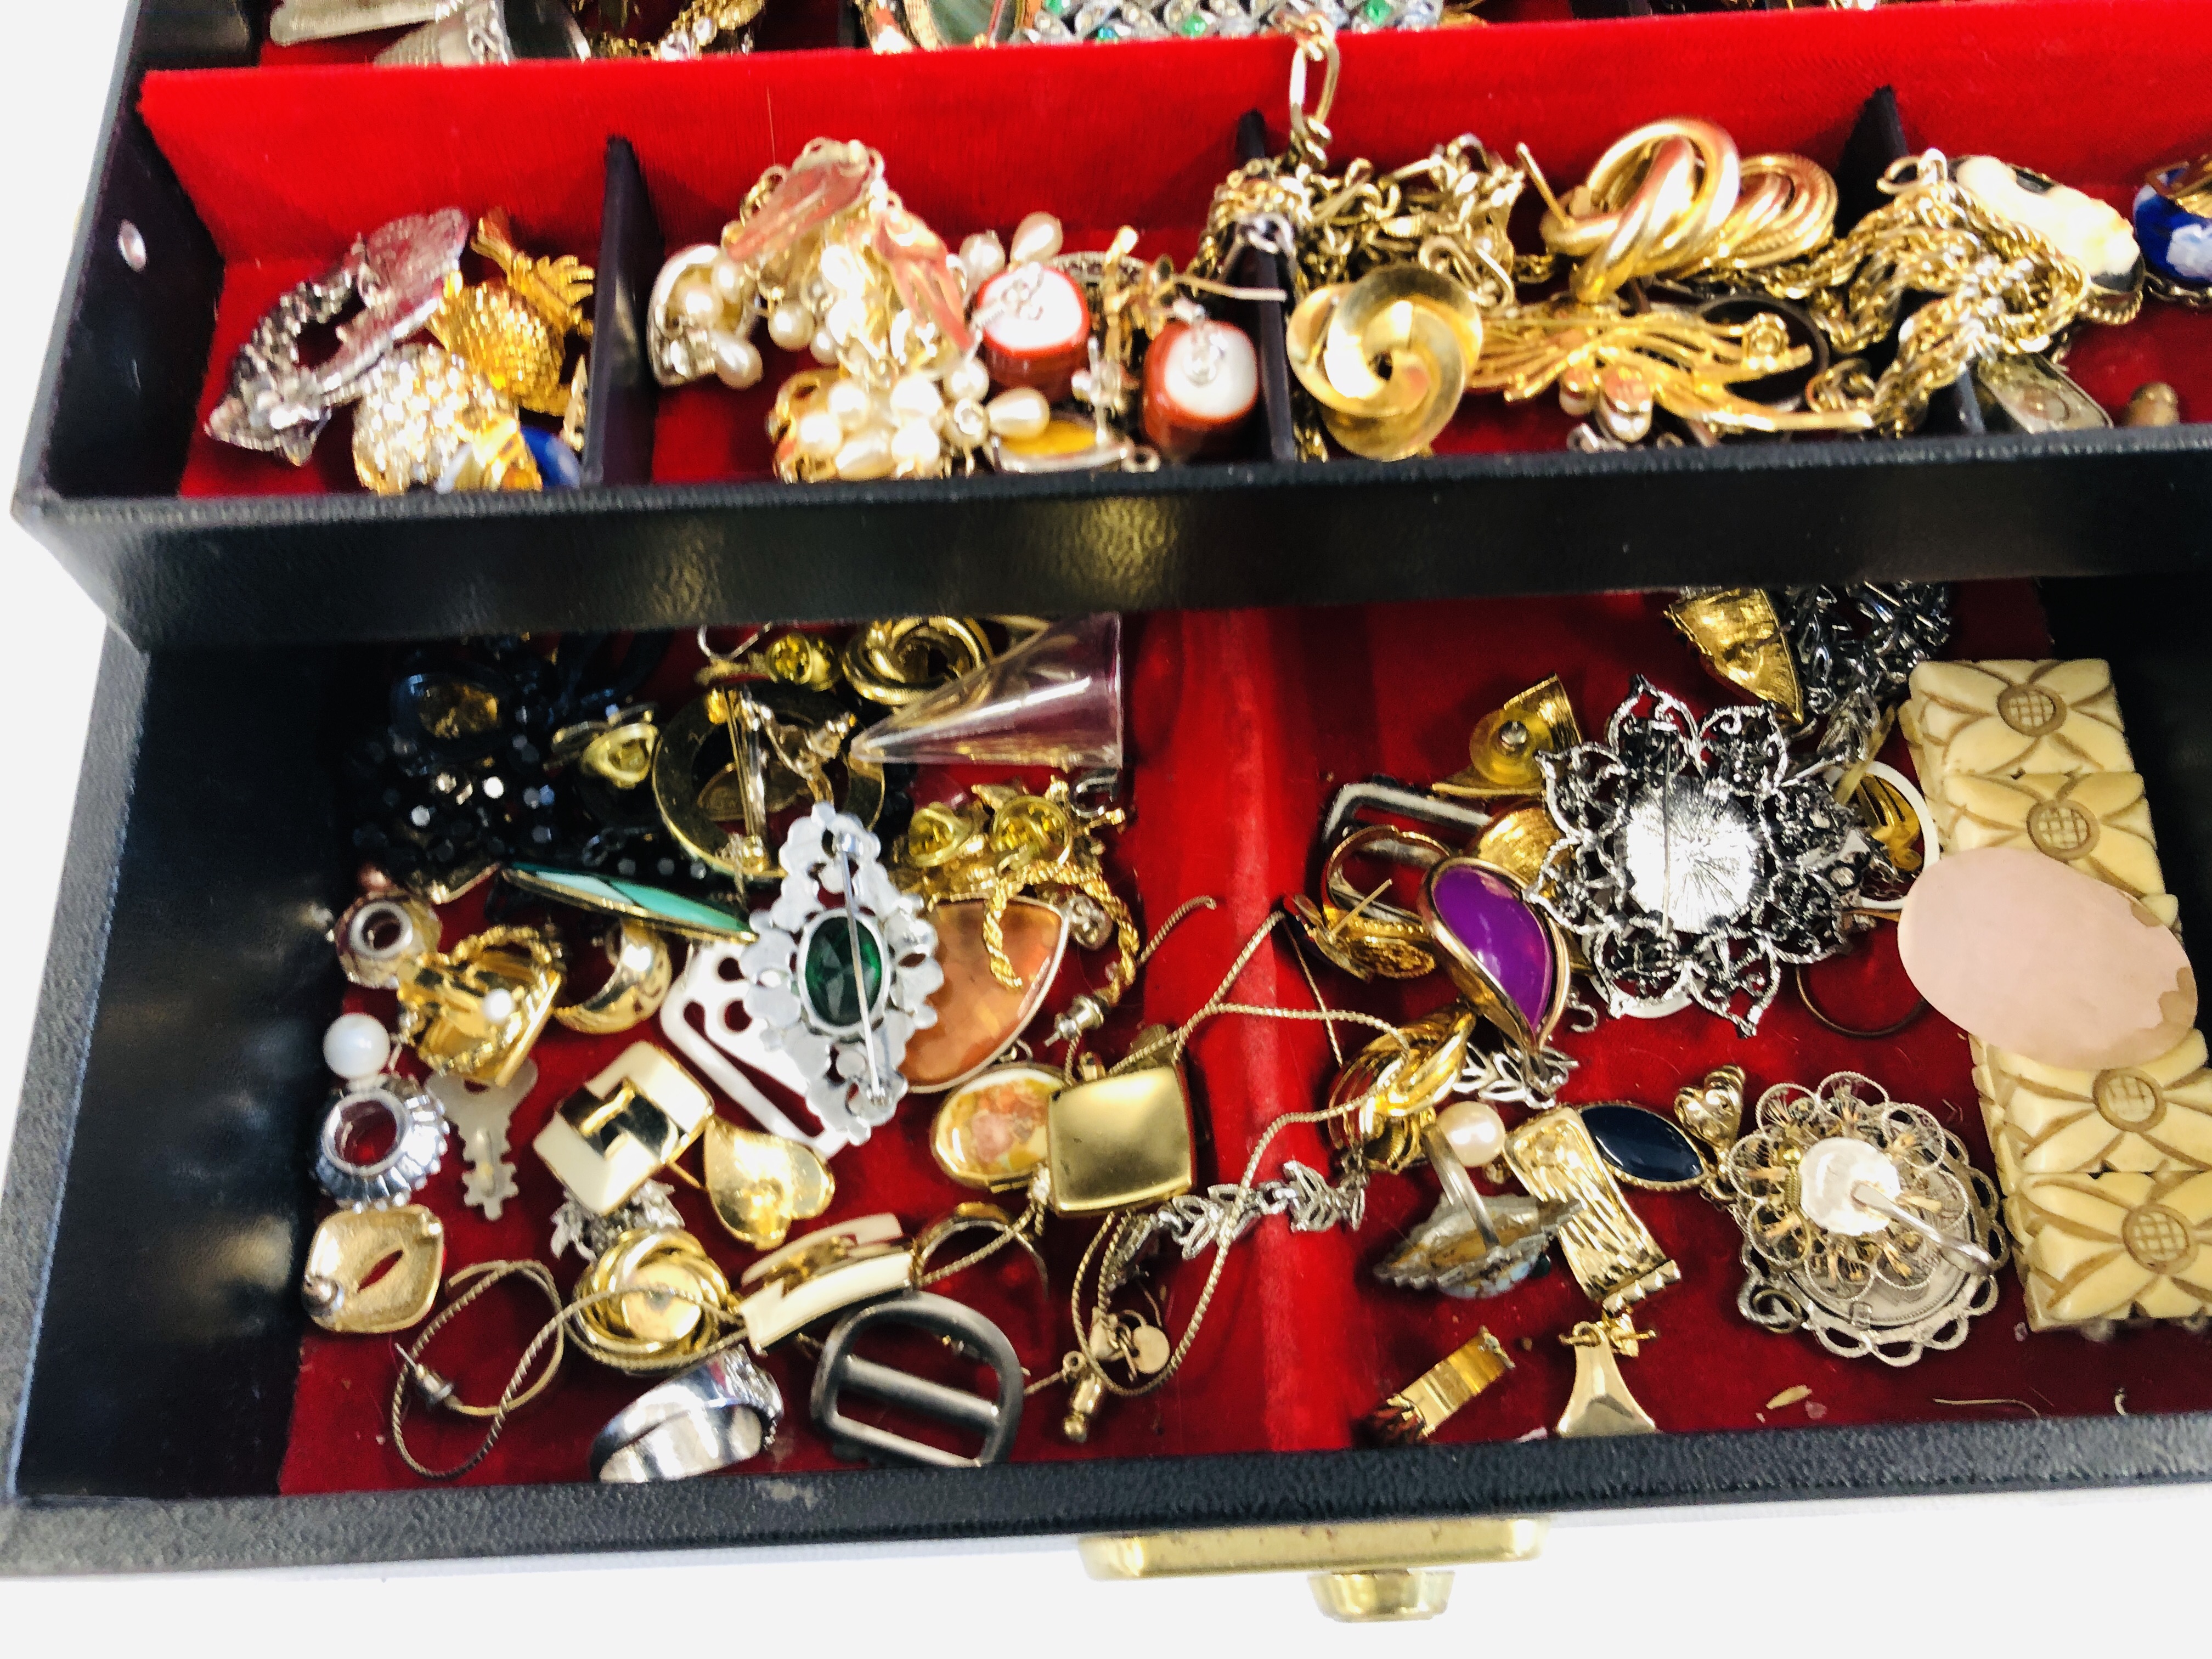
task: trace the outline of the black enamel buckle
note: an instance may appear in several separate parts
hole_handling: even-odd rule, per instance
[[[1006,1460],[1012,1447],[1024,1405],[1024,1376],[1011,1342],[993,1322],[961,1304],[934,1295],[917,1293],[870,1305],[850,1315],[833,1330],[821,1353],[811,1394],[811,1414],[840,1456],[954,1468],[974,1468]],[[941,1338],[966,1356],[992,1366],[997,1377],[995,1401],[864,1358],[854,1351],[858,1339],[872,1328],[887,1323],[915,1327]],[[928,1418],[981,1432],[984,1443],[975,1455],[968,1458],[850,1418],[839,1408],[847,1389],[894,1404]]]

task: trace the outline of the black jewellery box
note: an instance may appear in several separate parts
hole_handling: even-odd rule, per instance
[[[2206,439],[2193,428],[2046,439],[1986,434],[1665,454],[1462,454],[1395,467],[1256,461],[1131,478],[824,487],[650,483],[653,416],[622,315],[665,250],[653,219],[706,213],[686,184],[655,196],[650,155],[614,146],[599,260],[609,277],[587,487],[535,498],[178,497],[225,272],[216,241],[135,112],[146,69],[251,62],[255,38],[232,6],[145,2],[137,18],[17,502],[113,616],[0,1224],[0,1562],[13,1571],[138,1571],[738,1545],[1204,1530],[1218,1542],[1183,1563],[1372,1567],[1512,1553],[1528,1529],[1453,1532],[1457,1524],[1604,1507],[2086,1486],[2212,1479],[2212,1414],[2201,1410],[1314,1452],[1011,1463],[975,1471],[847,1471],[628,1488],[567,1485],[277,1496],[304,1327],[296,1283],[315,1212],[303,1115],[327,1086],[318,1044],[343,990],[323,929],[346,899],[354,856],[337,805],[349,699],[382,659],[363,640],[969,610],[1063,611],[1665,588],[1703,582],[2038,577],[2057,651],[2110,659],[2187,937],[2212,927],[2212,660],[2200,641],[2211,585],[2192,532],[2207,507]],[[2212,87],[2172,5],[2024,2],[1933,9],[1915,65],[1831,46],[1827,18],[1634,21],[1498,31],[1495,63],[1418,124],[1345,95],[1340,153],[1413,155],[1439,136],[1522,110],[1583,161],[1646,112],[1526,83],[1557,56],[1650,51],[1682,67],[1681,105],[1839,164],[1861,103],[1890,82],[1911,141],[1978,145],[2064,176],[2062,125],[2104,119],[2105,179],[2212,134]],[[2141,16],[2027,112],[1970,66],[2021,41],[2029,11],[2088,40],[2100,21]],[[1201,204],[1249,85],[1279,85],[1282,54],[1267,42],[1211,46],[1224,72],[1221,155],[1185,167]],[[1719,93],[1751,76],[1693,66],[1735,43],[1765,65],[1784,46],[1846,84]],[[1328,1523],[1351,1540],[1337,1558],[1295,1557],[1260,1530]],[[1101,1562],[1141,1572],[1174,1559],[1136,1540]],[[1404,46],[1354,41],[1346,78]],[[126,218],[150,251],[144,272],[118,253]],[[579,65],[562,73],[653,74],[664,66]],[[2160,339],[2202,348],[2212,389],[2212,331]],[[732,163],[723,212],[750,181]],[[1794,131],[1774,111],[1817,106]]]

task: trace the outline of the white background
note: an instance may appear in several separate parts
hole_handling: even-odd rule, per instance
[[[522,1655],[898,1653],[1132,1654],[1164,1648],[1190,1652],[1409,1653],[1443,1644],[1532,1659],[1561,1649],[1874,1656],[2093,1648],[2174,1656],[2212,1651],[2204,1572],[2212,1532],[2212,1488],[1703,1513],[1561,1523],[1536,1563],[1462,1570],[1449,1613],[1431,1624],[1349,1629],[1323,1622],[1296,1577],[1095,1586],[1064,1543],[1008,1551],[872,1552],[802,1559],[723,1553],[434,1569],[0,1583],[0,1655],[123,1652],[374,1654],[490,1649]],[[39,546],[11,523],[0,529],[0,596],[13,728],[0,847],[8,892],[0,934],[0,1079],[21,1077],[103,628],[94,610]],[[123,0],[13,0],[0,44],[0,140],[8,165],[7,258],[0,259],[0,454],[15,455],[47,340],[123,16]],[[0,1149],[12,1131],[13,1089],[0,1084]],[[366,132],[360,161],[375,166],[374,133]],[[252,110],[240,108],[240,140],[250,143]]]

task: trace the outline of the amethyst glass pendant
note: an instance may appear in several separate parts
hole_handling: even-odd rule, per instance
[[[1422,917],[1443,955],[1446,971],[1469,1003],[1526,1051],[1540,1048],[1561,1017],[1568,991],[1570,969],[1565,938],[1552,920],[1528,902],[1520,884],[1504,871],[1476,858],[1445,859],[1431,869],[1421,890]]]

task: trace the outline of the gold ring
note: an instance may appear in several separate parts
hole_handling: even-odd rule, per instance
[[[600,942],[612,969],[608,979],[594,994],[575,1003],[554,1009],[554,1018],[568,1030],[599,1036],[626,1030],[645,1021],[659,1009],[673,983],[672,957],[665,939],[657,931],[626,919],[605,932]]]

